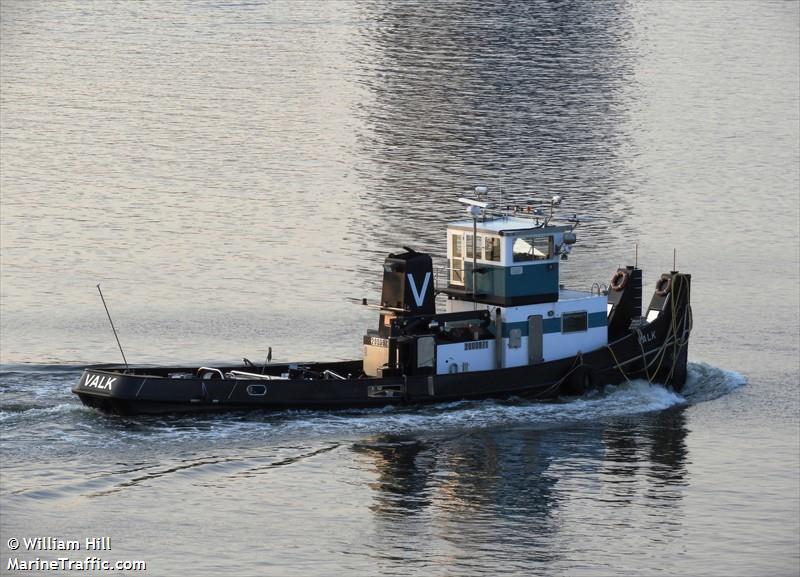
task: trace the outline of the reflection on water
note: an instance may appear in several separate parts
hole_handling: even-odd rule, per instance
[[[602,547],[603,538],[614,538],[614,519],[624,525],[658,525],[658,539],[671,540],[669,533],[678,529],[683,512],[683,494],[687,481],[687,434],[685,406],[657,413],[608,419],[603,422],[566,429],[519,428],[470,432],[456,437],[426,439],[380,435],[354,443],[352,450],[366,458],[375,471],[371,508],[378,527],[374,540],[384,546],[375,556],[392,558],[411,543],[395,544],[398,536],[408,537],[413,545],[438,550],[440,541],[449,542],[455,557],[489,555],[482,563],[501,559],[521,568],[545,562],[557,564],[567,551],[579,546],[573,543],[564,552],[560,543],[571,538],[576,507],[580,518],[593,519],[597,532],[582,543],[585,548]],[[498,541],[504,543],[501,554],[497,552]],[[658,509],[657,520],[651,515]]]
[[[655,507],[662,499],[668,507],[671,501],[680,499],[681,489],[685,484],[687,449],[685,443],[687,432],[685,422],[684,408],[676,408],[634,419],[615,419],[603,432],[603,440],[605,447],[602,475],[609,480],[607,487],[609,499],[623,504],[635,501],[644,492],[637,481],[642,480],[646,481],[645,495],[652,500]]]
[[[385,224],[375,231],[385,246],[407,243],[409,220],[419,243],[442,250],[441,204],[479,183],[487,183],[508,202],[522,201],[536,195],[565,194],[578,212],[614,203],[624,212],[625,170],[624,161],[626,98],[631,86],[635,54],[630,44],[631,23],[628,8],[622,3],[554,3],[542,1],[515,5],[462,2],[444,5],[426,5],[424,12],[406,4],[375,2],[362,7],[370,25],[363,27],[357,41],[361,46],[359,83],[369,91],[370,104],[355,111],[362,120],[359,138],[361,156],[370,160],[357,166],[364,191],[381,211],[362,216],[373,225],[376,216]],[[368,225],[366,220],[358,219],[358,226]],[[604,241],[596,236],[590,244]]]
[[[403,517],[423,510],[432,503],[428,495],[429,470],[434,466],[425,455],[426,445],[418,439],[386,436],[378,436],[353,444],[353,451],[371,456],[378,476],[373,486],[376,502],[370,508],[378,514],[391,516],[395,514]]]

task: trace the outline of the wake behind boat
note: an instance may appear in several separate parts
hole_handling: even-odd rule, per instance
[[[559,283],[559,270],[577,240],[575,230],[583,219],[556,215],[561,197],[514,206],[494,207],[485,200],[486,187],[476,187],[479,199],[458,199],[467,206],[468,218],[447,224],[447,268],[434,272],[432,256],[406,247],[402,253],[391,254],[384,260],[381,302],[371,305],[379,315],[378,325],[363,336],[363,358],[349,361],[257,365],[244,359],[242,363],[228,366],[176,367],[101,365],[87,367],[73,391],[84,404],[108,412],[125,414],[256,409],[377,407],[389,404],[415,404],[516,396],[547,400],[637,378],[663,383],[680,392],[686,380],[688,343],[692,322],[690,300],[691,276],[674,270],[660,276],[646,310],[642,309],[642,270],[634,265],[616,270],[608,286],[594,282],[590,291],[569,290]],[[445,312],[436,312],[436,294],[446,297]]]

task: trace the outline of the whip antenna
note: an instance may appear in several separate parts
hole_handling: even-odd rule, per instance
[[[264,374],[268,365],[271,363],[272,357],[272,346],[268,347],[268,351],[264,364],[262,368],[261,374]]]
[[[96,286],[101,298],[117,343],[123,359],[126,368],[126,372],[129,372],[129,367],[122,347],[119,339],[114,325],[108,308],[105,301],[103,294],[100,287],[100,282]]]

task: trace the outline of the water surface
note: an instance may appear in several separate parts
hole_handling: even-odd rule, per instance
[[[1,570],[6,571],[9,537],[111,535],[110,559],[145,559],[150,573],[212,575],[375,575],[796,575],[800,569],[800,426],[798,190],[800,186],[800,5],[796,2],[530,2],[526,3],[256,2],[10,2],[0,3],[0,424]],[[276,360],[355,358],[360,354],[360,335],[377,321],[370,311],[347,303],[346,297],[378,297],[383,257],[405,245],[443,257],[445,221],[461,216],[456,198],[483,183],[509,203],[560,193],[569,211],[598,217],[578,229],[579,242],[562,270],[566,285],[586,289],[638,255],[648,289],[673,265],[692,274],[695,326],[690,347],[690,383],[681,395],[641,381],[580,398],[542,405],[517,399],[376,411],[252,413],[197,417],[118,418],[83,409],[69,391],[84,364],[120,359],[94,285],[102,285],[128,358],[134,362],[206,362],[261,358],[272,345]]]

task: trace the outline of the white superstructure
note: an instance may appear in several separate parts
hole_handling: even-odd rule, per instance
[[[491,313],[494,340],[438,344],[436,354],[436,374],[532,365],[574,356],[603,347],[608,343],[607,328],[608,301],[606,295],[565,289],[559,285],[559,268],[576,239],[574,232],[577,218],[567,220],[573,224],[565,226],[550,225],[554,207],[561,199],[554,199],[547,210],[524,208],[500,213],[491,211],[486,203],[475,203],[461,199],[470,206],[471,219],[450,222],[447,227],[447,245],[448,257],[447,286],[442,290],[448,295],[446,313],[454,313],[485,309]]]

